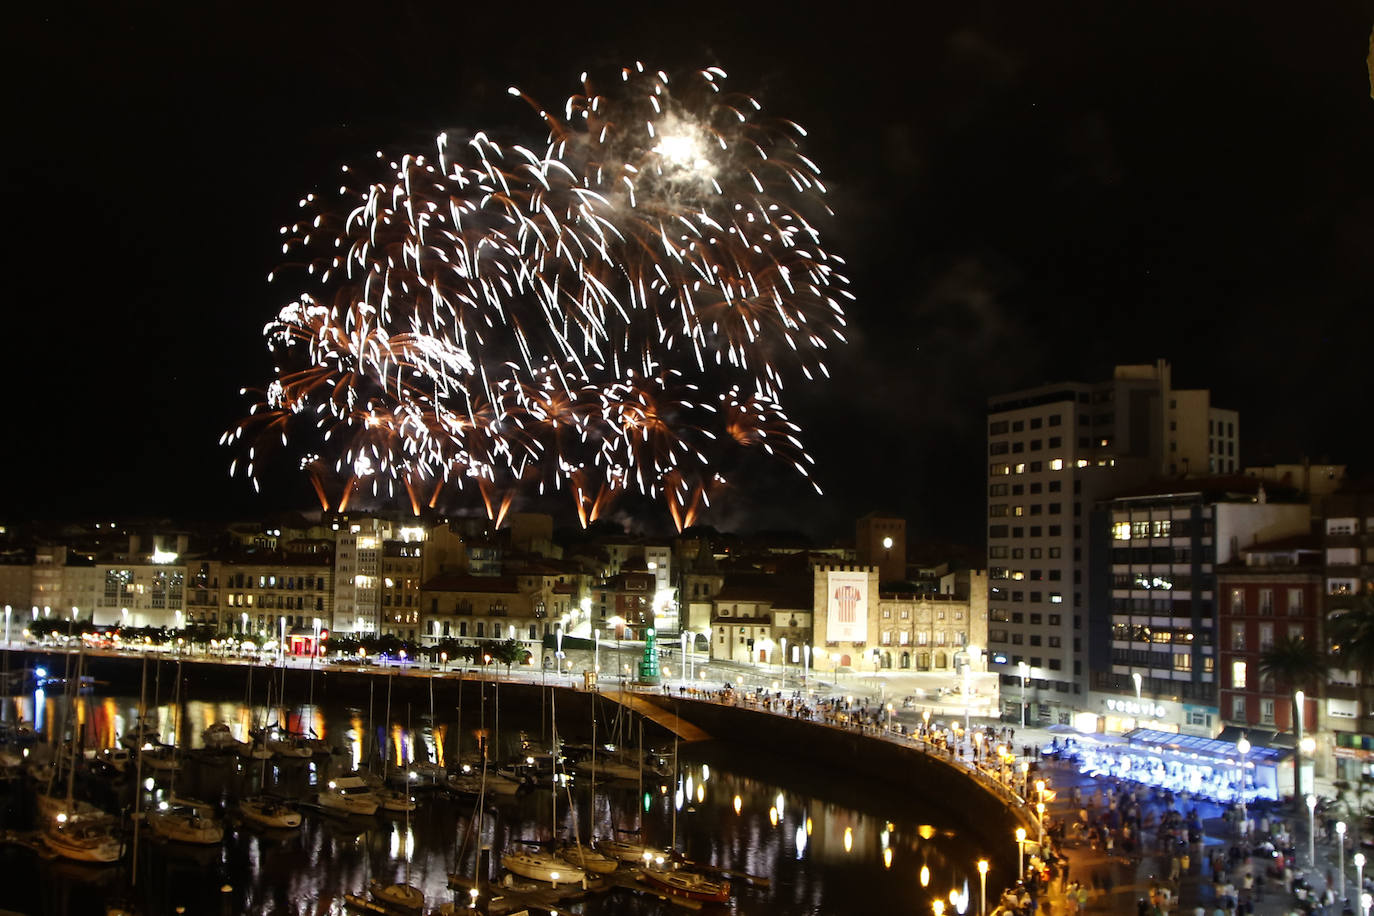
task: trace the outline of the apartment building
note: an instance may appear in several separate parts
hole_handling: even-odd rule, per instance
[[[988,642],[990,669],[1002,678],[1005,716],[1019,720],[1023,695],[1028,722],[1068,724],[1087,706],[1088,660],[1088,573],[1093,545],[1088,526],[1093,505],[1154,476],[1184,476],[1230,467],[1238,460],[1239,420],[1235,412],[1213,407],[1208,391],[1175,389],[1170,364],[1161,360],[1152,365],[1118,366],[1107,381],[1055,383],[991,398],[988,416]]]
[[[1244,548],[1229,562],[1217,566],[1217,594],[1220,600],[1218,633],[1219,709],[1223,723],[1241,733],[1252,731],[1293,732],[1292,685],[1278,684],[1259,675],[1261,656],[1280,639],[1301,639],[1318,646],[1320,638],[1322,583],[1322,556],[1319,538],[1307,533]],[[1318,731],[1318,693],[1309,687],[1303,717],[1307,731]]]
[[[1355,608],[1359,602],[1374,601],[1374,480],[1355,482],[1323,499],[1320,530],[1323,553],[1323,619],[1326,623]],[[1354,780],[1374,774],[1374,685],[1366,672],[1336,670],[1331,672],[1326,688],[1325,724],[1331,736],[1336,779]]]
[[[1089,625],[1091,688],[1084,711],[1098,716],[1098,730],[1121,732],[1138,726],[1213,737],[1222,726],[1217,687],[1224,683],[1246,691],[1254,670],[1240,667],[1228,672],[1218,664],[1220,637],[1218,567],[1241,559],[1242,548],[1308,533],[1312,511],[1306,501],[1270,502],[1257,482],[1242,477],[1185,481],[1167,481],[1141,492],[1105,501],[1095,517],[1099,545],[1091,569],[1091,609]]]

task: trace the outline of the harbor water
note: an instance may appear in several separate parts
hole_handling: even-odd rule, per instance
[[[985,855],[949,800],[885,796],[860,775],[810,766],[804,748],[780,748],[768,755],[711,742],[675,746],[671,736],[607,701],[596,702],[596,742],[638,749],[641,733],[666,771],[629,779],[595,781],[579,774],[562,790],[533,788],[479,805],[471,798],[417,789],[418,808],[411,813],[344,817],[306,808],[303,828],[290,832],[262,831],[239,822],[231,814],[236,799],[262,790],[307,801],[330,779],[352,769],[428,760],[450,767],[478,761],[484,742],[493,760],[515,759],[550,748],[554,734],[567,743],[591,744],[594,726],[586,703],[577,711],[559,709],[552,692],[501,698],[498,687],[437,681],[433,691],[392,692],[389,678],[379,677],[366,693],[320,690],[267,707],[264,682],[252,692],[198,689],[175,702],[170,665],[146,689],[147,719],[183,750],[176,776],[144,774],[138,806],[153,806],[173,793],[209,802],[226,813],[225,840],[209,848],[141,839],[136,873],[128,853],[118,866],[94,867],[45,858],[18,844],[0,846],[0,870],[33,879],[8,882],[5,907],[24,913],[95,914],[112,898],[136,898],[146,913],[341,914],[346,893],[362,893],[371,880],[411,883],[424,891],[427,908],[467,896],[449,889],[449,875],[475,876],[480,845],[492,849],[490,880],[500,883],[500,855],[561,839],[629,839],[680,850],[688,859],[736,872],[731,912],[781,914],[931,912],[931,900],[958,892],[948,912],[978,911],[977,861]],[[202,731],[219,721],[243,739],[254,724],[273,723],[320,738],[332,750],[305,761],[256,761],[204,750]],[[100,685],[71,704],[85,754],[112,747],[137,721],[140,698],[135,694],[102,695]],[[1,719],[33,723],[39,735],[29,753],[41,758],[58,754],[69,702],[57,691],[35,690],[7,698]],[[675,908],[653,896],[620,890],[587,898],[559,911],[590,914],[674,913]],[[19,836],[34,827],[33,783],[21,778],[4,784],[0,828]],[[76,791],[111,811],[134,805],[133,777],[121,783],[78,779]]]

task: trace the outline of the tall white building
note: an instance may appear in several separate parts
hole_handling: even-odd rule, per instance
[[[988,416],[988,635],[989,669],[1002,676],[1005,715],[1020,718],[1019,702],[1025,696],[1027,722],[1070,724],[1073,713],[1085,705],[1088,680],[1088,574],[1091,543],[1088,520],[1094,504],[1150,477],[1204,475],[1227,461],[1226,471],[1238,468],[1239,419],[1234,412],[1213,408],[1208,391],[1174,389],[1170,364],[1161,360],[1152,365],[1117,366],[1109,381],[1055,383],[991,398]]]

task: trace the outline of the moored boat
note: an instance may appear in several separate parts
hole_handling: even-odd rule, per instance
[[[618,867],[619,861],[598,851],[587,844],[569,842],[560,846],[557,855],[567,862],[592,873],[605,874],[612,872]]]
[[[393,884],[387,885],[373,880],[369,885],[369,895],[374,903],[389,911],[400,913],[422,913],[424,906],[424,895],[420,889],[408,884]]]
[[[402,790],[386,788],[377,788],[372,790],[379,802],[382,810],[395,813],[403,813],[416,810],[417,804],[414,797]]]
[[[358,777],[340,777],[329,782],[317,797],[318,804],[324,808],[348,814],[374,815],[380,806],[380,800],[371,786]]]
[[[516,875],[550,883],[555,887],[561,884],[585,884],[586,872],[552,853],[521,851],[503,855],[501,859],[502,866]]]
[[[245,820],[257,826],[270,829],[295,829],[301,827],[302,819],[300,812],[291,804],[283,800],[270,798],[265,796],[254,796],[240,800],[238,808],[241,815]]]
[[[235,737],[231,728],[228,724],[221,722],[216,722],[207,727],[202,733],[202,740],[206,748],[215,751],[232,751],[247,743],[240,741]]]
[[[154,834],[169,841],[201,845],[214,845],[223,840],[223,827],[213,815],[210,806],[204,803],[173,798],[170,802],[165,801],[147,815],[147,823]]]
[[[694,872],[648,868],[643,871],[641,879],[644,883],[671,896],[699,902],[720,903],[728,902],[730,898],[730,884],[725,881],[716,881]]]
[[[615,840],[600,840],[595,843],[595,848],[602,853],[621,862],[643,865],[662,861],[669,858],[667,851],[639,843]]]
[[[41,840],[56,856],[74,861],[101,864],[109,864],[119,861],[124,845],[114,833],[114,822],[107,818],[93,819],[63,819],[47,824],[41,832]]]

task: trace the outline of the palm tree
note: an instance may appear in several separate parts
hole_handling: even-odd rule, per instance
[[[1270,679],[1290,693],[1324,684],[1330,661],[1317,645],[1299,637],[1288,637],[1278,640],[1261,654],[1258,665],[1260,677]],[[1295,695],[1293,699],[1293,722],[1297,723],[1301,717]]]
[[[1327,623],[1327,634],[1334,659],[1341,668],[1355,671],[1364,685],[1374,683],[1374,602],[1367,594],[1359,598],[1354,607],[1334,613]]]

